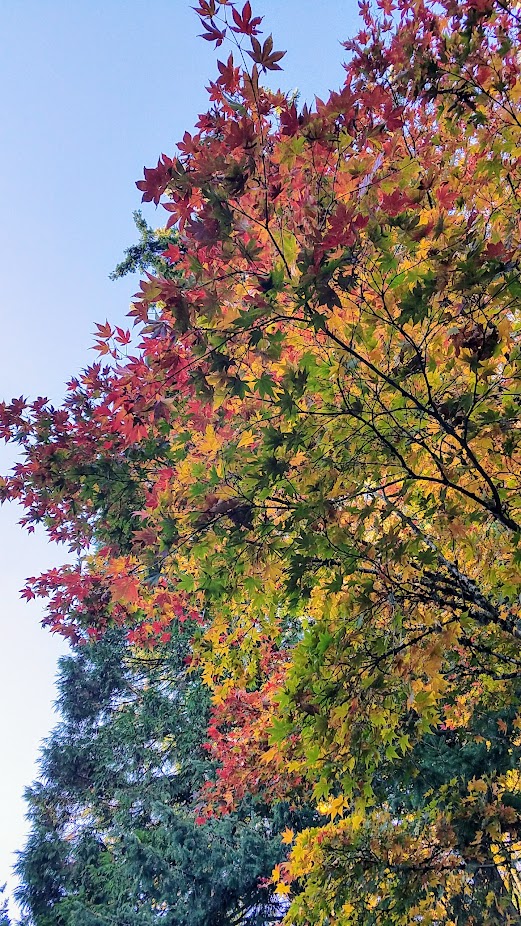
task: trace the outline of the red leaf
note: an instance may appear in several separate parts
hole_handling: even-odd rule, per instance
[[[505,247],[503,242],[501,241],[495,243],[489,243],[486,248],[485,252],[485,256],[490,259],[501,257],[505,256]]]
[[[282,134],[285,135],[293,136],[298,133],[299,125],[299,121],[296,106],[293,104],[289,109],[281,111],[280,118],[282,129]]]
[[[125,330],[116,325],[116,332],[115,341],[122,345],[125,345],[129,343],[131,338],[129,329]]]
[[[392,216],[397,215],[403,212],[412,205],[412,202],[404,190],[396,189],[391,193],[381,195],[381,207],[387,214]]]
[[[265,70],[283,70],[277,63],[286,53],[285,51],[277,51],[273,52],[273,39],[271,34],[265,41],[262,47],[257,39],[253,37],[251,39],[253,51],[247,51],[251,58]]]
[[[198,8],[194,7],[192,9],[201,17],[205,17],[210,18],[214,16],[217,11],[215,0],[200,0]]]
[[[95,323],[98,330],[96,334],[97,337],[103,339],[108,339],[112,337],[113,332],[110,325],[107,320],[105,324]]]
[[[153,418],[155,422],[160,420],[164,420],[168,421],[170,417],[170,409],[164,402],[159,400],[154,404],[153,413]]]
[[[226,35],[226,29],[220,31],[212,20],[208,23],[201,19],[201,22],[203,26],[207,31],[199,36],[208,41],[215,41],[218,48],[221,45]]]
[[[180,248],[176,245],[170,244],[166,251],[162,252],[162,256],[168,259],[172,263],[176,263],[180,260],[181,256],[181,252]]]
[[[137,181],[136,185],[139,190],[143,191],[142,201],[147,202],[153,202],[157,205],[172,175],[173,160],[164,154],[159,160],[156,168],[144,168],[145,180]]]
[[[259,33],[258,27],[262,21],[262,17],[254,17],[252,20],[252,13],[250,1],[247,0],[240,15],[235,9],[232,9],[232,14],[236,27],[231,27],[234,32],[247,35],[255,35]]]
[[[191,134],[187,131],[185,131],[182,141],[177,143],[178,149],[185,154],[190,154],[194,153],[197,149],[195,145]]]
[[[221,76],[217,80],[217,84],[225,88],[229,92],[233,94],[236,91],[239,84],[240,75],[239,68],[234,67],[232,54],[230,54],[226,64],[218,60],[217,65]]]
[[[434,192],[438,203],[443,209],[451,209],[454,205],[455,202],[458,197],[458,193],[448,184],[444,183]]]

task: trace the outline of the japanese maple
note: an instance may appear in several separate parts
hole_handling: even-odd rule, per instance
[[[273,799],[314,800],[330,823],[298,836],[287,863],[274,873],[280,893],[295,891],[287,923],[519,923],[516,865],[519,853],[520,637],[519,300],[521,123],[518,8],[502,0],[381,1],[375,11],[362,2],[363,29],[344,46],[348,54],[344,86],[310,108],[261,84],[263,72],[280,70],[283,57],[250,6],[211,1],[197,6],[207,42],[232,45],[209,88],[211,106],[171,155],[163,155],[138,184],[145,200],[163,204],[173,238],[159,267],[144,276],[131,313],[143,336],[135,357],[121,355],[127,334],[107,324],[98,326],[99,350],[114,362],[104,370],[97,364],[72,383],[64,409],[18,400],[3,408],[5,435],[22,441],[26,459],[6,481],[3,495],[22,499],[29,523],[44,519],[52,535],[88,550],[79,569],[34,580],[28,592],[50,595],[49,624],[68,633],[99,632],[112,623],[128,626],[133,641],[147,647],[187,614],[198,624],[191,658],[214,693],[209,749],[222,766],[218,782],[200,796],[207,814],[228,807],[249,788]],[[109,479],[122,477],[122,490],[140,496],[131,530],[105,544],[107,518],[98,473]],[[438,754],[446,771],[435,777]]]

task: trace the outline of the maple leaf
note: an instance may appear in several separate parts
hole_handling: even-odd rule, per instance
[[[96,350],[101,356],[108,355],[112,355],[112,351],[110,347],[106,341],[99,341],[94,344],[92,349]]]
[[[110,586],[111,594],[113,601],[126,605],[136,605],[139,601],[139,582],[135,577],[126,575],[122,575],[112,578]]]
[[[257,64],[261,66],[263,70],[282,70],[277,62],[282,59],[286,53],[285,51],[273,51],[273,39],[270,34],[261,46],[256,38],[252,37],[251,41],[252,47],[252,51],[247,51],[247,53],[253,60]]]
[[[289,885],[284,882],[280,881],[275,885],[275,893],[279,896],[285,897],[291,893],[291,889]]]
[[[153,202],[157,205],[171,178],[174,161],[163,153],[157,164],[156,168],[144,168],[144,173],[145,179],[136,182],[137,189],[143,191],[142,202]]]
[[[470,793],[481,793],[485,794],[488,790],[488,784],[482,779],[473,778],[469,781],[468,785],[468,789]]]
[[[454,205],[458,197],[457,191],[456,191],[447,183],[441,185],[435,192],[436,199],[441,206],[446,209],[451,209]]]
[[[217,47],[219,47],[223,42],[226,35],[226,28],[220,30],[215,24],[211,18],[207,24],[201,19],[202,24],[206,31],[199,36],[208,41],[215,41]]]
[[[191,8],[201,17],[212,18],[216,14],[217,10],[217,6],[215,0],[200,0],[198,7]]]
[[[184,155],[194,153],[197,149],[192,136],[189,132],[185,132],[182,141],[178,142],[177,146]]]
[[[391,193],[382,195],[381,200],[381,206],[385,213],[392,216],[398,215],[412,205],[412,201],[404,190],[396,189]]]
[[[97,332],[96,336],[102,339],[110,339],[113,334],[113,330],[107,320],[105,324],[96,323]]]
[[[116,326],[115,331],[115,341],[122,345],[126,345],[130,342],[131,338],[130,331],[127,329],[125,330],[118,326]]]
[[[164,420],[168,421],[170,417],[170,408],[164,401],[159,400],[154,404],[153,411],[153,415],[154,421]]]
[[[234,32],[251,36],[259,33],[258,27],[262,21],[263,17],[256,16],[252,18],[252,11],[250,2],[247,0],[243,7],[241,14],[234,8],[232,6],[232,16],[236,25],[231,27]]]
[[[169,244],[167,249],[161,254],[172,263],[177,263],[181,259],[182,253],[180,249],[177,245]]]
[[[291,107],[282,110],[280,116],[280,120],[282,128],[282,134],[293,136],[297,134],[300,124],[297,111],[295,104],[292,104]]]
[[[503,258],[505,255],[505,247],[504,242],[500,241],[495,243],[490,242],[487,246],[485,252],[487,257],[492,259],[497,258]]]
[[[229,54],[226,64],[218,60],[217,64],[220,75],[217,80],[217,84],[227,90],[229,93],[234,94],[237,90],[239,85],[240,75],[239,68],[234,67],[233,55]]]

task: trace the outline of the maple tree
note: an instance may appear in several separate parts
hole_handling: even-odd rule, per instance
[[[280,894],[292,893],[287,923],[519,923],[518,868],[520,846],[520,569],[519,366],[521,99],[518,8],[506,0],[381,0],[375,10],[361,2],[362,30],[348,43],[345,85],[312,108],[261,84],[262,73],[280,70],[283,57],[249,4],[201,0],[197,9],[207,42],[233,45],[209,87],[211,106],[171,156],[164,154],[137,184],[145,201],[164,205],[173,237],[158,266],[146,272],[130,313],[143,339],[129,356],[130,332],[99,323],[97,348],[104,359],[72,381],[63,409],[18,399],[2,407],[3,434],[22,443],[26,458],[3,483],[3,496],[22,500],[29,529],[36,520],[80,552],[80,563],[30,580],[24,594],[48,597],[47,624],[74,638],[127,626],[130,643],[146,649],[169,639],[172,623],[194,624],[191,660],[214,695],[208,743],[219,768],[217,780],[200,793],[206,816],[227,811],[246,794],[259,793],[264,800],[314,801],[327,822],[297,835],[286,860],[272,875]],[[114,483],[133,514],[118,538],[113,532],[119,517]]]

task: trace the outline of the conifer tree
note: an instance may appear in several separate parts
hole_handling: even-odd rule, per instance
[[[197,821],[196,793],[214,771],[204,746],[208,709],[208,695],[195,674],[187,674],[185,665],[187,633],[182,629],[158,653],[132,653],[121,632],[112,630],[100,641],[88,642],[60,661],[58,704],[62,718],[42,750],[40,779],[27,792],[31,833],[17,864],[22,883],[17,896],[27,916],[25,922],[40,926],[147,926],[156,922],[173,926],[222,926],[245,922],[257,926],[279,921],[281,908],[268,886],[259,885],[282,857],[280,831],[292,816],[283,806],[269,816],[250,801],[225,818]]]
[[[5,890],[6,885],[4,884],[0,889],[0,926],[10,926],[10,921],[8,911],[8,905],[7,900],[1,900],[1,896],[2,896]]]

